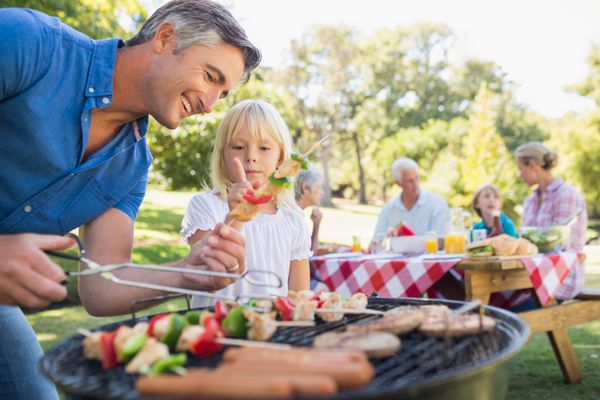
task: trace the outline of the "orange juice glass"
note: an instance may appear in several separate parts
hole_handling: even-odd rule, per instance
[[[429,254],[434,254],[438,252],[438,243],[437,234],[435,231],[431,231],[426,233],[426,243],[425,241],[426,249],[426,253]]]

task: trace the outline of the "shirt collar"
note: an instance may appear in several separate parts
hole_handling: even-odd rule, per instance
[[[118,48],[124,44],[122,40],[117,38],[111,39],[104,39],[96,41],[93,50],[92,58],[85,89],[85,93],[86,97],[108,96],[112,96],[113,92],[113,79],[116,57]]]
[[[556,191],[560,187],[563,182],[563,180],[559,178],[555,178],[546,189],[546,191]]]
[[[413,208],[423,206],[426,202],[426,196],[424,191],[420,190],[418,199]],[[397,204],[402,210],[406,210],[406,208],[403,203],[402,201],[401,194],[397,197]]]

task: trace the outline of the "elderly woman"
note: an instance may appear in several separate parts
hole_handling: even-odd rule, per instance
[[[587,214],[585,201],[581,193],[576,189],[553,175],[552,170],[558,163],[558,155],[540,142],[529,142],[517,148],[515,153],[521,178],[529,187],[537,186],[533,193],[524,200],[523,226],[533,226],[545,228],[562,223],[569,218],[575,215],[581,210],[576,222],[572,225],[569,238],[565,246],[565,251],[576,252],[582,252],[585,244],[585,234],[587,227]],[[560,288],[556,296],[559,299],[570,299],[577,295],[583,287],[584,275],[584,263],[577,263]]]
[[[296,201],[300,208],[304,209],[310,206],[314,206],[320,203],[323,193],[323,185],[324,179],[322,173],[313,165],[309,165],[309,168],[305,170],[300,170],[296,178],[295,185],[295,195]],[[318,236],[322,214],[317,206],[312,208],[311,219],[313,223],[313,228],[311,238],[311,250],[315,253],[319,245]]]

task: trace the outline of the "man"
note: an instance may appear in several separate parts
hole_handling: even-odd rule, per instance
[[[419,168],[416,162],[409,158],[399,158],[392,164],[391,169],[393,180],[402,190],[400,196],[387,203],[384,207],[379,216],[373,237],[369,246],[369,250],[375,250],[381,243],[390,227],[394,227],[402,221],[406,224],[418,235],[422,235],[429,231],[436,231],[439,237],[443,237],[445,233],[445,226],[448,207],[446,201],[439,196],[420,189]]]
[[[247,78],[260,61],[260,52],[249,41],[240,25],[226,9],[217,3],[199,0],[175,0],[158,9],[148,20],[137,35],[125,44],[117,38],[95,41],[48,16],[32,10],[0,9],[0,130],[3,134],[0,149],[0,303],[1,334],[0,349],[0,398],[46,399],[56,397],[55,389],[36,368],[42,351],[18,306],[39,307],[66,297],[65,288],[59,283],[66,278],[62,271],[43,251],[69,248],[74,242],[60,235],[79,227],[89,258],[103,264],[130,261],[133,239],[133,223],[145,192],[147,172],[152,160],[145,138],[150,114],[162,125],[174,129],[184,117],[210,112],[219,98],[223,98],[241,80]],[[218,226],[213,235],[192,248],[186,258],[172,264],[216,271],[243,272],[244,242],[240,234],[225,226]],[[88,312],[98,316],[126,313],[133,300],[155,295],[160,292],[116,285],[99,277],[82,277],[79,286],[81,299]],[[231,280],[173,273],[153,273],[123,270],[118,275],[127,279],[202,290],[220,289]]]

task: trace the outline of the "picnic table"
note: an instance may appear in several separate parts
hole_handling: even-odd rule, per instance
[[[480,299],[486,305],[494,293],[524,289],[533,289],[540,309],[519,313],[530,325],[532,333],[546,332],[566,382],[574,383],[581,382],[582,374],[567,331],[568,326],[600,318],[600,300],[573,302],[558,305],[554,297],[558,289],[572,268],[585,259],[585,255],[565,252],[556,254],[544,254],[522,257],[494,257],[466,258],[462,255],[423,255],[412,257],[390,253],[377,254],[339,253],[312,257],[310,261],[311,273],[331,289],[346,297],[360,291],[370,296],[374,292],[383,297],[420,297],[448,272],[460,275],[464,280],[466,300]]]

